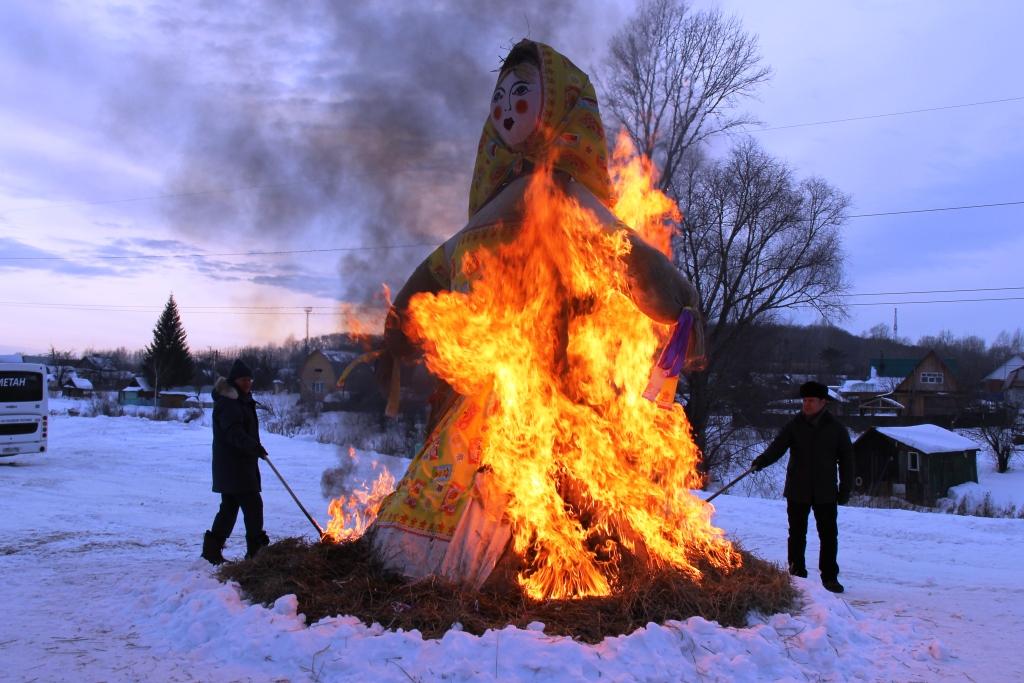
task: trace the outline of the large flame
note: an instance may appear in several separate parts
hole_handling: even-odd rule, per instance
[[[619,582],[620,547],[654,568],[672,565],[699,580],[698,557],[724,569],[740,565],[740,556],[710,522],[712,508],[688,492],[701,482],[696,470],[698,456],[682,406],[661,407],[641,397],[656,355],[669,330],[645,317],[628,297],[623,256],[630,248],[624,230],[611,230],[558,188],[549,171],[535,171],[526,193],[526,219],[514,240],[500,248],[476,250],[462,264],[472,276],[472,291],[417,295],[411,302],[408,332],[423,344],[427,366],[462,395],[484,397],[490,414],[482,461],[493,470],[494,482],[508,497],[506,516],[512,524],[514,551],[528,563],[518,580],[533,598],[564,598],[610,594]],[[674,210],[672,202],[654,189],[652,165],[631,157],[621,146],[616,154],[617,214],[667,252],[668,240],[663,219]]]

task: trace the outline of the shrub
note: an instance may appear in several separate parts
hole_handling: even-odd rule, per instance
[[[96,394],[82,409],[80,414],[85,417],[94,417],[102,415],[112,417],[124,416],[124,408],[117,400],[108,395],[104,395]]]

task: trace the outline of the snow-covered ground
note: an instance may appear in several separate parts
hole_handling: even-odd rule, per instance
[[[1023,519],[992,519],[892,510],[842,508],[840,514],[840,562],[847,593],[838,597],[822,590],[815,577],[797,581],[804,603],[795,613],[752,618],[748,629],[728,629],[698,618],[654,626],[592,646],[544,634],[542,624],[522,630],[509,627],[477,637],[454,630],[438,641],[425,641],[416,633],[390,633],[341,615],[307,627],[288,596],[271,608],[246,604],[234,586],[220,584],[198,555],[201,537],[216,509],[217,497],[209,491],[209,423],[156,422],[132,417],[54,417],[49,453],[0,461],[0,605],[0,679],[7,681],[435,681],[636,681],[717,680],[1024,681]],[[716,500],[716,522],[756,554],[779,563],[785,556],[786,519],[783,501],[726,495]],[[327,502],[320,493],[320,474],[346,456],[342,448],[266,434],[265,441],[274,463],[322,524]],[[312,529],[268,468],[264,468],[264,496],[269,536],[311,535]],[[240,519],[225,554],[238,557],[244,549]],[[359,472],[370,477],[372,454],[360,455]],[[814,566],[817,545],[811,533],[807,564]],[[401,473],[404,461],[380,457]]]

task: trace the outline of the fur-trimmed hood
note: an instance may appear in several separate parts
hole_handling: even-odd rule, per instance
[[[238,400],[240,396],[238,389],[234,385],[234,384],[225,377],[218,377],[214,385],[214,393],[229,399]]]

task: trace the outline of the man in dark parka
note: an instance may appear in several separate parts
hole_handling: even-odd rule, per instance
[[[263,528],[263,508],[259,460],[267,454],[260,441],[256,404],[251,395],[252,373],[244,362],[238,358],[233,364],[227,378],[219,377],[214,387],[212,463],[213,491],[221,494],[221,503],[210,530],[204,534],[202,557],[215,565],[224,562],[221,552],[235,525],[239,509],[243,512],[247,546],[247,559],[253,556],[270,542]]]
[[[838,581],[839,567],[837,561],[838,544],[837,507],[848,502],[854,476],[854,457],[848,430],[827,410],[828,391],[826,386],[817,382],[807,382],[799,388],[803,402],[801,413],[786,424],[765,451],[753,461],[752,468],[758,471],[776,462],[789,450],[790,454],[784,492],[786,498],[789,525],[788,560],[790,574],[806,578],[805,551],[808,516],[813,509],[820,542],[819,567],[823,586],[830,591],[840,593],[845,589]]]

